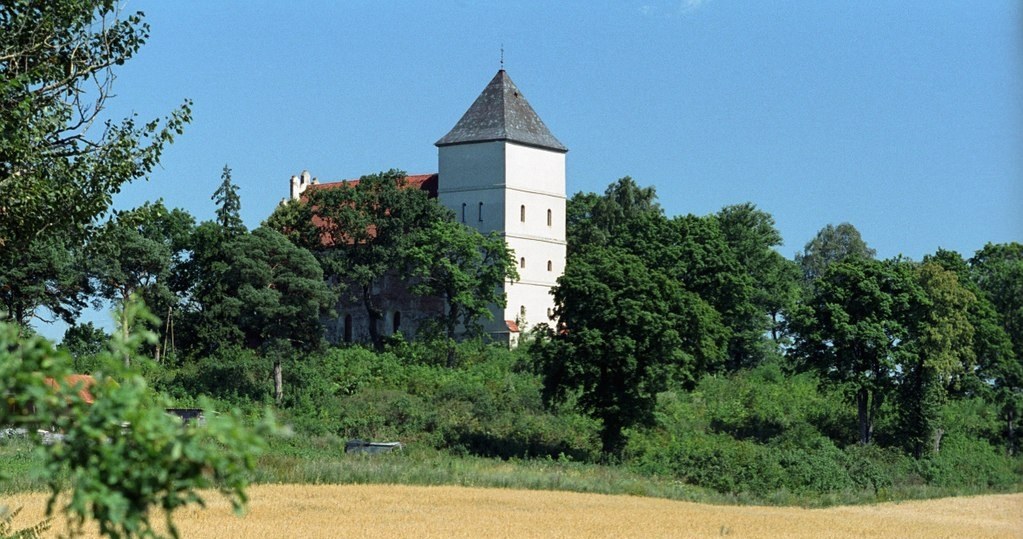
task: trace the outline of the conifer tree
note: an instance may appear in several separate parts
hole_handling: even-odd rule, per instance
[[[238,186],[232,182],[232,172],[228,165],[225,165],[221,176],[222,182],[211,198],[217,204],[216,215],[216,221],[223,229],[228,236],[232,237],[246,230],[240,215],[240,197],[238,193]]]

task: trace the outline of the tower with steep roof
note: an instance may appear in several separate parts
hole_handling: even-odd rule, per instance
[[[494,307],[494,320],[488,329],[493,337],[515,344],[520,328],[550,321],[554,305],[550,292],[564,269],[566,253],[566,177],[565,157],[568,150],[548,129],[504,70],[501,69],[490,82],[449,133],[436,142],[439,158],[438,200],[455,213],[456,219],[485,233],[495,231],[501,234],[514,252],[520,278],[503,286],[508,301],[504,308]]]

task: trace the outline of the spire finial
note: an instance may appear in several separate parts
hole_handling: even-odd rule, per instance
[[[501,44],[500,53],[500,69],[504,71],[504,50],[503,43]]]

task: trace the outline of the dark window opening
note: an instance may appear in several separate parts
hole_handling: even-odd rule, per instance
[[[397,311],[393,315],[393,326],[392,333],[396,333],[399,331],[401,322],[401,313]]]
[[[520,207],[520,220],[521,222],[525,222],[526,218],[526,207],[522,204]]]
[[[344,342],[351,343],[353,339],[352,316],[347,314],[344,319]]]
[[[483,220],[482,210],[483,208],[483,202],[479,202],[478,209],[478,219],[481,223]]]
[[[547,226],[552,226],[552,210],[548,208],[547,213]]]
[[[467,205],[466,203],[462,203],[461,214],[461,222],[464,223],[466,222],[466,209]]]

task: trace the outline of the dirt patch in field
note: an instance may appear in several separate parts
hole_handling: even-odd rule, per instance
[[[330,538],[344,536],[379,537],[678,537],[936,537],[1023,537],[1023,494],[982,496],[823,509],[717,506],[648,498],[544,491],[378,485],[263,485],[250,488],[250,508],[244,517],[233,516],[229,504],[215,493],[208,495],[208,509],[189,508],[175,514],[183,538],[272,537]],[[14,524],[26,526],[41,519],[45,503],[45,494],[6,497],[0,503],[24,509]],[[61,527],[59,521],[50,534]]]

